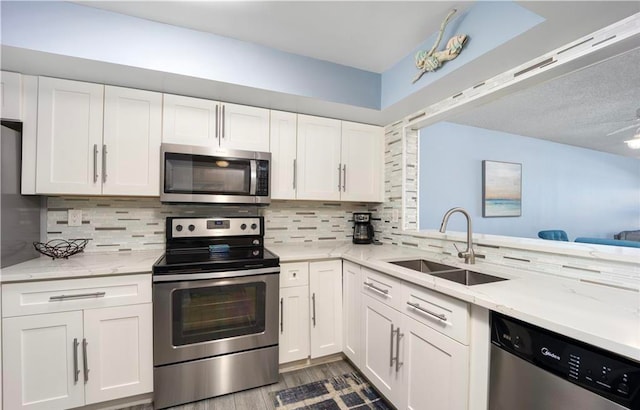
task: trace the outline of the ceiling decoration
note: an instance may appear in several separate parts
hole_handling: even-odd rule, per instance
[[[415,83],[427,72],[433,72],[442,66],[442,63],[455,59],[460,53],[463,47],[467,42],[469,38],[466,34],[456,35],[449,39],[444,50],[440,51],[436,51],[442,39],[445,28],[452,16],[456,13],[457,9],[452,9],[441,24],[438,36],[432,48],[428,52],[424,50],[416,52],[415,61],[416,67],[420,70],[411,82]]]

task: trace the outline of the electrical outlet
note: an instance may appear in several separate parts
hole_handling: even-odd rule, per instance
[[[81,226],[82,224],[82,210],[78,210],[70,209],[68,211],[68,226]]]

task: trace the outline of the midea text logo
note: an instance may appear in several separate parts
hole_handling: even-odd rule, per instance
[[[560,356],[557,355],[550,351],[548,348],[544,347],[541,349],[541,353],[545,356],[547,356],[555,359],[559,361],[561,360]]]

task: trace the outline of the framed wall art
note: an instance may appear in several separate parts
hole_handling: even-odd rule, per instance
[[[483,185],[482,194],[482,205],[483,217],[521,217],[522,188],[522,164],[518,163],[514,163],[482,160],[482,181]]]

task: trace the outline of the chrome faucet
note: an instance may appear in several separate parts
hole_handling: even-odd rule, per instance
[[[467,264],[475,264],[475,256],[472,245],[472,227],[471,216],[465,209],[458,207],[451,209],[447,211],[443,217],[443,218],[439,232],[445,233],[448,221],[452,214],[459,212],[463,214],[466,218],[467,222],[467,248],[464,252],[460,251],[454,242],[454,246],[458,252],[458,257],[463,258]]]

